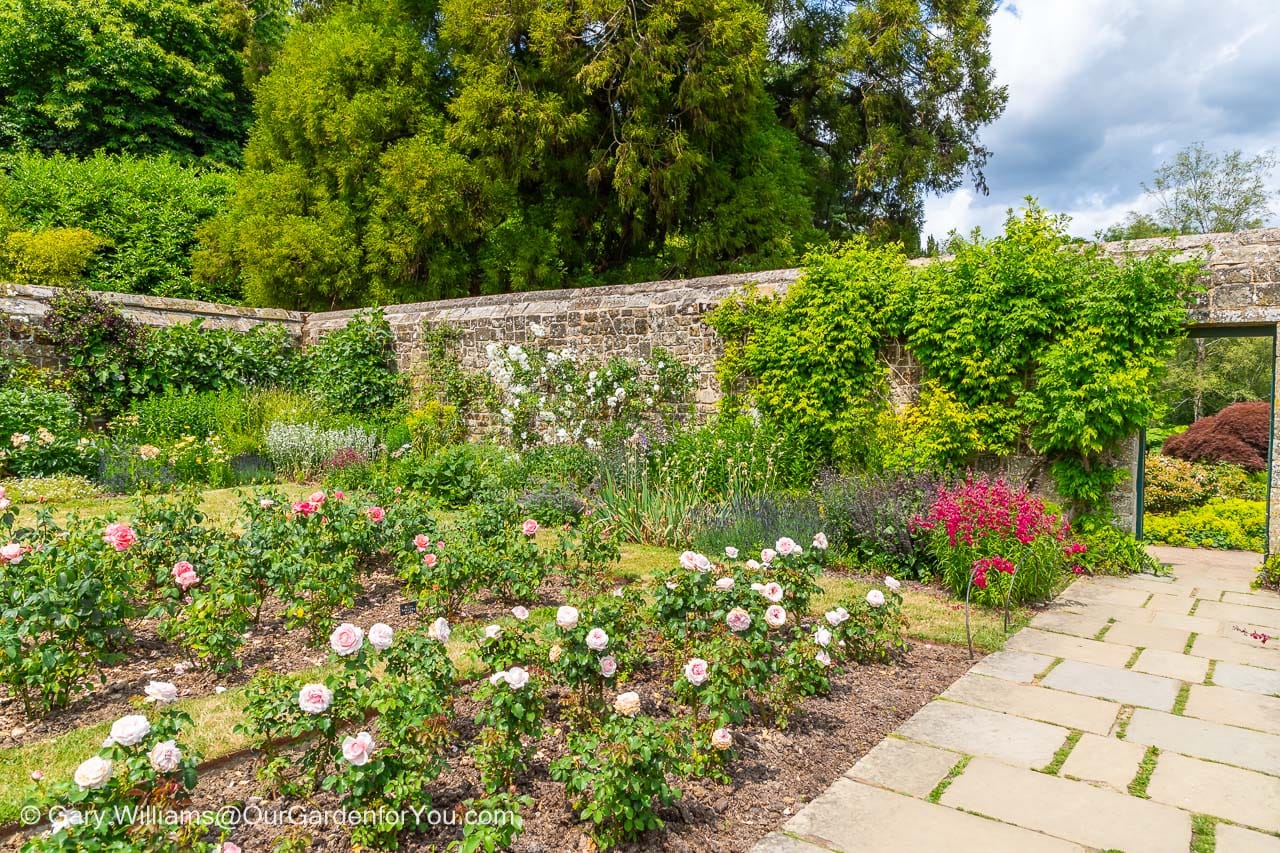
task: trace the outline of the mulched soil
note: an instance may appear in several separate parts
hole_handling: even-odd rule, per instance
[[[736,760],[727,768],[733,779],[728,785],[706,780],[682,783],[683,799],[675,806],[660,813],[667,826],[622,851],[705,851],[719,853],[746,850],[820,793],[899,724],[952,683],[970,664],[965,651],[956,647],[916,644],[890,664],[856,667],[834,680],[830,697],[807,699],[784,730],[750,726],[735,731]],[[566,799],[562,786],[549,778],[548,764],[564,753],[563,724],[552,709],[530,770],[518,783],[519,790],[532,796],[535,805],[524,813],[525,828],[513,849],[527,853],[595,849]],[[303,803],[264,794],[255,776],[257,761],[248,757],[203,775],[197,789],[197,808],[215,809],[230,803],[251,803],[269,813],[299,805],[320,811],[336,809],[338,800],[324,792]],[[351,849],[348,833],[338,827],[312,831],[263,823],[237,827],[230,838],[247,850],[267,850],[286,835],[306,835],[315,851],[345,851]],[[459,748],[450,759],[450,766],[431,789],[433,808],[447,812],[478,792],[478,775],[468,756]],[[648,697],[644,711],[662,717],[682,713],[682,709],[651,697],[667,697],[668,680],[631,680],[624,686]],[[441,825],[424,834],[404,836],[400,849],[414,851],[441,850],[460,835],[461,827]],[[457,705],[459,739],[465,743],[475,731],[471,719],[475,706],[464,693]]]

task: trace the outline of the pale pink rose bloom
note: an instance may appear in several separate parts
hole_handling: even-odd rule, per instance
[[[829,544],[826,536],[824,532],[819,532],[813,537],[812,545],[815,549],[824,550],[828,548]]]
[[[103,541],[119,552],[129,549],[137,540],[136,534],[129,525],[117,522],[111,524],[106,527],[102,536]]]
[[[149,722],[144,715],[133,714],[122,717],[114,722],[110,730],[110,736],[111,741],[122,746],[132,746],[138,744],[150,733],[151,727]]]
[[[793,554],[797,556],[803,554],[803,548],[797,544],[794,547]]]
[[[336,501],[342,501],[345,497],[345,493],[341,490],[335,490],[332,496]]]
[[[766,565],[771,564],[778,554],[774,549],[769,549],[767,548],[761,551],[761,562]]]
[[[831,632],[826,627],[819,627],[814,635],[814,640],[816,644],[823,647],[828,646],[832,638]]]
[[[104,787],[111,778],[113,773],[113,765],[111,761],[98,756],[93,756],[81,763],[73,774],[73,779],[77,785],[83,789],[98,789]]]
[[[529,615],[529,611],[524,606],[518,605],[511,609],[512,615],[519,620],[523,621],[527,619]]]
[[[31,780],[35,782],[43,781],[44,776],[43,772],[37,769],[30,772],[30,776]]]
[[[172,576],[176,578],[182,574],[194,572],[194,566],[189,562],[185,560],[179,560],[174,565],[171,571]]]
[[[599,662],[601,675],[606,678],[612,678],[615,674],[617,670],[617,663],[614,657],[610,656],[606,656],[601,658]]]
[[[181,751],[173,740],[169,740],[158,743],[153,747],[148,756],[152,768],[159,773],[172,773],[180,766],[182,755]]]
[[[445,546],[445,542],[442,540],[436,542],[436,550],[443,550]]]
[[[733,588],[735,584],[734,578],[726,576],[718,579],[715,583],[716,587],[721,590],[729,590]]]
[[[695,552],[685,550],[679,557],[679,562],[682,567],[689,570],[694,570],[694,562]]]
[[[668,581],[663,585],[669,590],[674,590],[678,589],[679,585],[676,581]]]
[[[619,694],[616,698],[613,706],[615,711],[626,716],[634,716],[640,709],[641,704],[639,695],[636,692],[630,691]]]
[[[753,582],[750,587],[752,591],[763,593],[764,588],[764,584],[757,582]]]
[[[379,506],[372,506],[365,509],[365,514],[374,524],[382,523],[385,518],[385,510]]]
[[[757,570],[761,568],[761,563],[754,559],[747,560],[745,565],[750,569]]]
[[[504,681],[506,677],[507,673],[505,670],[501,670],[492,674],[489,678],[490,683],[495,686]]]
[[[392,645],[394,633],[392,628],[384,623],[376,623],[370,627],[368,634],[368,638],[371,645],[376,649],[380,651],[384,651]]]
[[[601,651],[607,647],[608,643],[608,637],[605,631],[599,628],[592,628],[586,636],[585,640],[587,647],[594,651]]]
[[[423,563],[429,568],[433,568],[437,565],[438,561],[437,555],[433,553],[426,553],[423,557]]]
[[[679,559],[682,567],[688,570],[704,572],[709,570],[711,566],[711,562],[705,555],[690,551],[686,551],[681,554]]]
[[[765,584],[760,592],[769,601],[775,603],[779,602],[783,598],[784,592],[783,588],[775,582],[770,582]]]
[[[698,658],[692,658],[684,665],[684,674],[686,679],[694,686],[698,686],[702,684],[706,681],[708,674],[708,663],[704,659]]]
[[[788,537],[781,537],[776,541],[775,546],[777,553],[785,557],[790,555],[796,551],[797,546],[794,540]]]
[[[14,564],[19,564],[22,560],[24,551],[22,546],[17,543],[9,543],[0,548],[0,559],[7,563]]]
[[[722,728],[718,728],[712,733],[711,740],[711,745],[717,750],[723,751],[732,747],[733,741],[732,734],[726,729]]]
[[[828,653],[824,650],[819,650],[815,655],[815,659],[821,663],[825,667],[831,666],[832,661]]]
[[[318,510],[318,505],[309,501],[301,501],[292,503],[291,508],[294,513],[307,517],[312,515]]]
[[[741,632],[746,630],[750,627],[751,621],[751,617],[746,611],[741,608],[733,608],[726,616],[726,624],[733,632]]]
[[[506,671],[504,678],[509,687],[514,690],[520,689],[528,683],[529,679],[529,674],[524,668],[516,666]]]
[[[579,618],[579,612],[576,608],[566,605],[558,608],[556,615],[556,623],[562,630],[571,630],[578,624]]]
[[[357,766],[363,766],[368,762],[374,749],[374,742],[370,734],[364,730],[353,737],[349,736],[345,738],[342,744],[343,757],[351,764]]]
[[[785,609],[779,605],[775,604],[767,608],[765,614],[765,620],[768,625],[772,627],[780,627],[785,624],[787,616]]]
[[[450,627],[447,621],[444,617],[438,617],[432,624],[428,632],[429,637],[443,643],[448,641],[451,633]]]
[[[309,714],[321,714],[328,710],[333,700],[333,692],[323,684],[311,683],[304,685],[299,692],[298,701],[300,709]]]
[[[308,497],[308,502],[318,505],[323,503],[326,499],[326,495],[324,491],[317,490]]]
[[[485,639],[493,639],[501,635],[502,629],[500,625],[494,624],[487,626],[484,630]]]
[[[825,617],[828,622],[831,626],[835,627],[841,624],[849,618],[848,611],[842,607],[826,612]]]
[[[535,519],[529,518],[524,521],[522,525],[522,533],[526,536],[534,536],[540,527]]]
[[[144,694],[148,703],[168,704],[177,700],[178,696],[178,691],[175,685],[168,682],[154,681],[150,681],[144,690]]]
[[[6,510],[11,506],[11,502],[8,498],[0,497],[0,512]]]
[[[419,552],[423,552],[430,548],[431,544],[429,537],[424,534],[417,534],[414,538],[414,544]]]
[[[350,623],[344,622],[335,628],[330,637],[330,647],[340,656],[346,656],[354,653],[360,649],[363,644],[363,631],[358,627]]]
[[[866,600],[871,607],[880,607],[885,603],[885,599],[884,595],[880,590],[872,589],[867,593]]]
[[[193,571],[186,571],[176,576],[175,581],[180,588],[185,591],[199,582],[199,576]]]
[[[739,555],[739,549],[733,546],[727,546],[725,549],[725,555],[730,559],[737,559]]]
[[[899,590],[901,586],[901,582],[890,576],[886,576],[884,580],[886,587],[893,591]]]
[[[270,508],[275,505],[275,501],[269,498],[263,498],[259,500],[259,506],[264,509]]]
[[[243,853],[242,849],[237,845],[229,841],[225,841],[216,853]]]

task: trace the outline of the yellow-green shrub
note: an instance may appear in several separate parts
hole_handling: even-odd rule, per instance
[[[20,230],[8,234],[0,248],[0,263],[9,276],[19,283],[65,287],[77,285],[84,279],[86,271],[95,253],[111,245],[110,241],[84,228],[47,228],[36,232]]]
[[[1149,515],[1144,519],[1144,532],[1148,541],[1159,544],[1226,549],[1260,551],[1264,550],[1267,526],[1265,501],[1254,501],[1215,498],[1205,505],[1167,516]]]

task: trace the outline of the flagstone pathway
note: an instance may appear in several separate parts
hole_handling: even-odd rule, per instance
[[[1152,554],[1173,566],[1172,576],[1080,579],[995,654],[990,655],[856,763],[841,779],[753,849],[753,853],[924,851],[1124,851],[1128,853],[1280,853],[1280,595],[1249,588],[1259,557],[1243,553],[1151,548]],[[1264,645],[1236,628],[1278,637]]]

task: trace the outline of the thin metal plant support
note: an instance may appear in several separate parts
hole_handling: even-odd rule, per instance
[[[1009,632],[1009,609],[1012,591],[1015,584],[1020,565],[1015,565],[1009,586],[1006,592],[1004,606],[1003,629],[1006,634]]]
[[[973,571],[970,569],[968,583],[966,588],[965,611],[965,619],[966,637],[968,648],[968,656],[971,661],[973,658],[973,646],[970,625],[970,595],[973,584]]]

